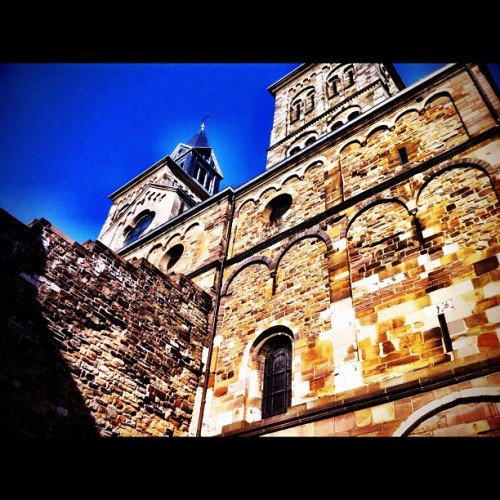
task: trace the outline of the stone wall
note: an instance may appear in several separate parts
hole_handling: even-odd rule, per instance
[[[151,240],[122,255],[128,260],[145,258],[162,271],[169,274],[173,273],[194,274],[193,281],[207,292],[212,292],[217,283],[218,274],[214,268],[224,257],[227,235],[227,227],[231,213],[231,208],[226,196],[216,202],[190,216],[182,217],[180,221],[174,223],[158,237]],[[169,252],[175,247],[181,248],[182,252],[176,263],[172,265]],[[195,272],[204,267],[209,267],[203,272],[199,274]]]
[[[202,355],[209,342],[207,320],[212,301],[208,295],[183,276],[168,277],[143,260],[130,264],[98,242],[75,243],[44,220],[33,223],[28,228],[2,210],[0,223],[1,267],[0,323],[2,331],[0,354],[0,378],[2,393],[0,416],[1,434],[7,436],[187,436],[193,411],[195,394],[203,379]]]
[[[480,365],[497,366],[500,353],[500,217],[500,149],[492,113],[467,71],[462,69],[428,87],[421,87],[355,125],[350,139],[342,136],[324,143],[255,183],[237,193],[232,245],[225,271],[209,388],[209,402],[204,421],[205,434],[225,433],[292,419],[348,398],[354,403],[367,395],[428,380],[452,377],[454,370],[466,368],[470,380]],[[256,353],[264,338],[277,332],[290,336],[293,348],[291,405],[285,414],[261,420],[262,376]],[[293,204],[277,222],[269,221],[269,201],[284,193],[291,195]],[[402,161],[398,149],[405,148],[409,161]],[[493,104],[500,112],[499,100],[490,93]],[[472,138],[485,133],[484,140]]]

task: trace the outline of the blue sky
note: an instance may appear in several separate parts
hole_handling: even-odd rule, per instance
[[[178,142],[186,142],[199,130],[201,119],[210,112],[205,130],[225,177],[220,188],[230,185],[235,188],[264,171],[274,112],[274,101],[267,88],[300,64],[298,63],[22,63],[0,64],[0,206],[25,223],[42,216],[78,242],[96,239],[111,205],[108,195],[174,150]],[[445,65],[404,63],[395,66],[407,86]],[[500,64],[490,65],[498,86],[500,81]]]

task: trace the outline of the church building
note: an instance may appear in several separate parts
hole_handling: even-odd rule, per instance
[[[211,147],[204,121],[193,137],[110,195],[112,205],[97,240],[78,245],[43,218],[25,226],[5,212],[0,213],[0,251],[5,288],[0,297],[0,325],[5,332],[0,357],[0,378],[6,403],[0,413],[0,432],[5,435],[188,436],[335,436],[500,436],[500,96],[485,64],[450,64],[407,88],[391,63],[308,63],[300,66],[269,87],[276,104],[266,164],[261,174],[238,187],[219,190],[224,170]]]

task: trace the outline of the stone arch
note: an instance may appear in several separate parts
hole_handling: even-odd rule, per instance
[[[156,243],[158,244],[153,245],[148,252],[146,258],[147,260],[151,260],[150,259],[154,253],[161,249],[162,245],[161,243]],[[154,263],[153,261],[152,263]]]
[[[268,186],[261,191],[258,196],[259,202],[263,199],[262,198],[268,195],[273,191],[278,192],[280,191],[281,187],[275,184]]]
[[[187,238],[190,234],[197,234],[203,231],[203,226],[200,222],[195,222],[191,224],[184,230],[182,239],[183,238]]]
[[[383,121],[385,122],[378,122],[371,127],[366,134],[365,138],[365,142],[368,141],[373,134],[380,131],[390,131],[393,125],[387,121]]]
[[[415,106],[411,106],[411,107],[405,109],[398,113],[394,118],[391,128],[397,126],[397,123],[401,120],[405,118],[405,116],[411,113],[417,113],[417,114],[421,113],[423,106],[419,107]]]
[[[451,408],[460,404],[473,402],[500,401],[500,387],[478,387],[463,389],[432,400],[415,411],[397,428],[393,435],[395,437],[400,437],[409,436],[421,423],[444,410]]]
[[[254,197],[243,200],[241,203],[237,208],[235,212],[238,214],[242,211],[245,206],[245,205],[249,204],[253,202],[254,206],[257,204],[257,201]]]
[[[229,287],[231,283],[237,275],[247,267],[254,264],[262,264],[266,266],[270,271],[274,270],[275,266],[271,259],[265,256],[255,256],[246,260],[231,273],[223,286],[221,290],[221,295],[226,295]]]
[[[356,138],[358,137],[350,139],[343,144],[339,147],[338,155],[341,155],[344,151],[347,148],[352,146],[357,145],[358,148],[363,146],[363,145],[365,141],[361,138]]]
[[[395,197],[387,198],[382,197],[382,195],[377,196],[377,197],[366,200],[359,205],[358,206],[359,208],[353,217],[349,219],[343,233],[342,237],[346,237],[351,225],[355,222],[358,217],[371,208],[381,203],[395,203],[400,205],[405,208],[409,215],[410,212],[405,203],[401,200]]]
[[[450,92],[442,89],[441,89],[437,91],[426,97],[426,98],[422,103],[422,108],[423,110],[430,104],[434,101],[441,97],[445,97],[451,101],[454,105],[454,101],[452,96]]]
[[[278,268],[281,260],[286,252],[294,245],[298,242],[306,238],[316,238],[322,240],[326,245],[328,251],[333,251],[333,246],[332,241],[329,235],[325,231],[321,230],[313,230],[311,229],[298,234],[293,240],[286,244],[284,248],[278,254],[275,259],[275,268]]]
[[[274,277],[273,297],[281,304],[295,304],[299,296],[301,301],[294,306],[296,311],[303,311],[299,314],[307,314],[311,320],[309,328],[317,334],[325,328],[325,324],[320,316],[320,312],[328,309],[331,301],[331,295],[328,256],[328,249],[332,247],[330,239],[325,233],[319,234],[306,232],[296,238],[285,247],[276,258],[276,271]]]
[[[473,167],[485,173],[489,178],[493,188],[498,196],[498,190],[495,185],[493,168],[491,164],[484,160],[473,158],[461,158],[459,159],[449,160],[433,167],[422,174],[422,180],[421,185],[417,192],[416,201],[417,206],[421,194],[430,181],[437,177],[441,173],[452,168],[467,167]]]
[[[380,124],[370,130],[366,136],[365,141],[366,143],[374,138],[374,136],[379,135],[386,134],[390,132],[390,128],[387,125],[383,124],[384,125]]]
[[[434,172],[429,174],[424,178],[417,196],[417,212],[426,240],[429,251],[441,248],[445,245],[455,244],[461,247],[475,247],[476,251],[484,250],[494,246],[493,237],[497,243],[499,238],[493,228],[499,224],[482,224],[487,219],[498,218],[498,214],[492,207],[499,206],[499,198],[487,170],[480,164],[473,165],[468,162],[460,162],[443,166]],[[439,228],[439,234],[435,234],[434,227]]]
[[[300,180],[301,178],[300,174],[298,173],[292,173],[285,178],[281,184],[280,190],[281,189],[283,189],[286,184],[293,181],[294,179],[296,180]]]
[[[180,232],[176,232],[167,239],[165,243],[165,247],[171,245],[174,240],[177,239],[181,240],[181,234]]]
[[[322,160],[314,160],[314,161],[310,163],[304,168],[303,175],[305,176],[307,172],[318,167],[320,167],[324,165],[324,161]]]

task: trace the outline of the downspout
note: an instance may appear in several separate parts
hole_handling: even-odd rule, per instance
[[[499,117],[494,107],[488,98],[485,92],[475,76],[472,71],[469,64],[465,64],[466,69],[475,86],[484,102],[496,123],[499,124]]]
[[[221,297],[221,293],[225,263],[227,260],[229,250],[233,218],[234,218],[235,198],[234,191],[229,191],[228,195],[230,206],[230,211],[226,234],[226,241],[223,258],[220,264],[218,282],[216,290],[216,301],[212,321],[211,332],[211,336],[207,358],[207,362],[205,372],[205,378],[203,387],[202,400],[200,406],[196,436],[200,438],[201,434],[202,426],[210,375],[211,360],[213,351],[213,345],[216,334],[217,323],[219,312]]]

